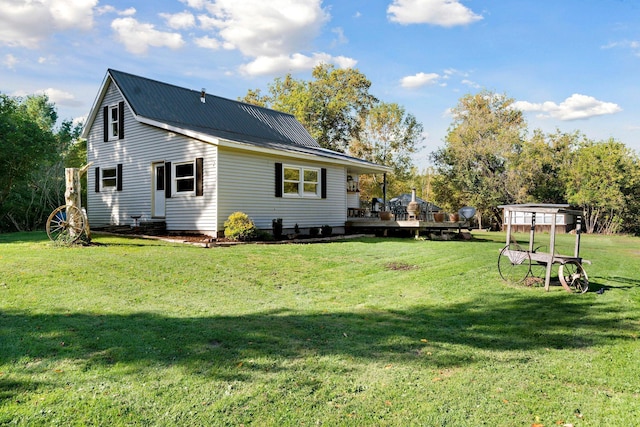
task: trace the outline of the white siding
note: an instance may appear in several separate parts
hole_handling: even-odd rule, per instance
[[[512,212],[512,225],[530,225],[532,220],[532,212]],[[553,214],[544,213],[546,214],[538,213],[536,216],[536,225],[551,225],[553,218]],[[565,214],[556,214],[556,225],[565,225]],[[509,216],[505,214],[505,224],[509,223]],[[566,218],[570,220],[572,218]]]
[[[219,204],[218,221],[220,230],[223,230],[223,224],[231,213],[241,211],[250,216],[259,229],[272,229],[272,219],[283,218],[283,228],[293,228],[296,223],[300,228],[319,227],[326,224],[336,228],[344,226],[346,219],[346,171],[344,167],[319,163],[304,162],[298,160],[219,148],[218,180],[221,184],[219,190]],[[275,166],[277,162],[286,164],[327,169],[327,199],[275,197]]]
[[[217,184],[216,178],[217,147],[160,129],[137,122],[125,105],[124,139],[116,141],[103,142],[103,106],[117,104],[121,99],[119,92],[111,84],[96,116],[88,138],[88,161],[94,163],[88,172],[88,215],[91,226],[120,225],[133,224],[132,215],[142,215],[140,221],[151,221],[152,185],[152,163],[165,161],[173,163],[191,161],[198,157],[203,157],[204,196],[174,196],[166,200],[166,220],[168,230],[179,230],[213,232],[218,228],[216,213]],[[96,193],[94,187],[96,167],[105,168],[116,167],[117,163],[123,165],[123,189],[119,192],[114,189],[107,189]]]
[[[326,225],[341,227],[345,226],[347,208],[346,181],[346,167],[322,162],[301,161],[285,154],[278,156],[225,148],[137,122],[125,104],[124,140],[103,142],[103,107],[116,104],[123,99],[115,86],[111,83],[101,105],[95,106],[98,110],[88,136],[88,161],[94,163],[88,172],[88,215],[91,226],[98,227],[110,225],[133,225],[132,215],[141,215],[140,222],[159,220],[152,217],[153,162],[165,162],[178,163],[203,158],[204,174],[204,197],[176,195],[166,199],[165,220],[169,231],[196,231],[211,234],[224,232],[224,223],[230,214],[236,211],[246,212],[260,229],[271,229],[273,219],[282,218],[284,229],[292,229],[296,223],[302,229]],[[327,169],[327,198],[303,198],[275,197],[275,163]],[[123,165],[123,190],[107,189],[95,193],[95,168],[114,168],[119,164]]]

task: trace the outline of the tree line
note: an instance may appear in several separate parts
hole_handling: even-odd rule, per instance
[[[65,181],[64,167],[79,167],[86,162],[86,143],[78,139],[81,129],[81,125],[68,120],[62,121],[59,126],[56,108],[46,95],[33,95],[25,97],[13,97],[0,93],[0,232],[43,229],[49,214],[57,207],[64,204]]]
[[[433,187],[435,200],[449,208],[464,205],[475,206],[480,213],[479,217],[498,224],[502,221],[499,205],[518,203],[549,203],[568,204],[583,209],[586,232],[613,233],[622,232],[640,234],[640,169],[638,155],[622,143],[613,139],[594,141],[578,131],[571,133],[560,132],[546,133],[536,129],[529,137],[522,112],[513,107],[514,100],[505,95],[484,90],[476,94],[463,96],[452,112],[453,120],[442,147],[432,153],[435,172]]]
[[[442,146],[430,154],[431,165],[421,170],[415,165],[412,156],[421,148],[424,141],[422,124],[400,104],[381,101],[370,92],[371,82],[357,69],[342,69],[323,64],[314,68],[310,80],[295,79],[291,74],[274,79],[264,94],[258,89],[250,89],[240,101],[278,110],[295,116],[322,147],[338,151],[392,168],[387,177],[387,195],[392,196],[417,188],[419,196],[453,212],[464,206],[475,206],[480,227],[500,226],[502,221],[499,205],[517,203],[567,203],[584,210],[586,232],[640,234],[640,170],[638,154],[617,140],[593,141],[579,131],[545,133],[537,129],[530,133],[522,112],[514,107],[514,100],[506,95],[485,90],[463,96],[451,111],[452,120]],[[81,125],[64,120],[58,127],[55,105],[43,94],[19,98],[0,94],[0,231],[31,230],[42,228],[49,213],[64,202],[64,167],[82,167],[86,161],[86,141],[79,140]],[[381,176],[361,176],[360,181],[361,200],[382,196]]]
[[[442,147],[430,154],[431,166],[419,171],[411,157],[423,144],[423,126],[399,104],[382,102],[370,93],[371,82],[358,69],[337,69],[329,64],[315,67],[310,81],[294,79],[290,74],[272,81],[265,95],[259,90],[249,90],[242,101],[276,109],[293,114],[309,131],[323,147],[339,151],[394,168],[389,176],[388,195],[407,193],[413,187],[418,188],[418,195],[453,212],[466,205],[477,208],[479,225],[487,224],[499,227],[502,222],[500,205],[519,203],[544,203],[569,204],[584,210],[586,232],[609,233],[622,232],[640,234],[640,168],[637,154],[617,140],[593,141],[579,131],[568,133],[558,131],[546,134],[536,128],[530,135],[522,112],[514,107],[514,100],[506,95],[485,90],[463,96],[451,111],[452,121]],[[361,199],[383,196],[379,176],[360,177]]]

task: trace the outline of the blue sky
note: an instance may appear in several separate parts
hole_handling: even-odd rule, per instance
[[[71,119],[87,116],[108,67],[194,89],[207,88],[207,92],[235,100],[256,87],[264,90],[274,78],[290,72],[297,78],[308,79],[313,66],[320,62],[331,62],[341,67],[355,66],[372,81],[371,92],[382,101],[399,103],[423,124],[425,131],[424,149],[415,158],[419,167],[427,166],[428,154],[441,145],[452,120],[448,112],[463,95],[486,89],[511,96],[525,113],[530,132],[538,128],[546,132],[579,130],[595,141],[613,137],[640,153],[640,2],[633,0],[205,0],[113,0],[0,0],[0,92],[17,96],[46,92],[58,108],[60,118]]]

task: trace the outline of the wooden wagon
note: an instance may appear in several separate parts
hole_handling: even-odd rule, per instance
[[[549,204],[518,204],[500,206],[505,211],[505,222],[507,226],[505,247],[501,249],[498,261],[498,268],[501,276],[504,280],[515,283],[534,283],[544,277],[545,290],[549,290],[552,268],[554,264],[559,264],[558,275],[561,284],[567,291],[585,293],[588,289],[588,277],[583,267],[584,263],[590,264],[591,262],[580,257],[580,245],[582,218],[582,210],[571,209],[569,205]],[[575,217],[575,240],[573,255],[564,255],[556,254],[556,232],[558,218],[565,218],[569,216]],[[525,213],[527,218],[530,218],[530,229],[528,246],[523,248],[512,238],[512,231],[513,217],[519,213]],[[551,225],[549,235],[549,249],[546,253],[535,242],[536,220],[537,215],[551,215]]]

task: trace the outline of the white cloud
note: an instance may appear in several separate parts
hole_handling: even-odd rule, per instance
[[[106,5],[104,6],[100,6],[95,9],[97,14],[101,15],[109,13],[114,13],[120,16],[131,16],[135,15],[136,11],[136,9],[132,7],[128,8],[124,10],[118,10],[114,7],[110,5]]]
[[[68,92],[57,89],[51,88],[38,91],[44,93],[48,96],[49,100],[58,105],[72,107],[82,106],[82,102],[76,99],[74,95]]]
[[[112,13],[116,11],[115,7],[114,7],[110,5],[104,5],[106,6],[101,6],[96,8],[95,10],[98,15],[104,15],[102,14]]]
[[[240,70],[243,74],[254,75],[307,70],[322,62],[333,63],[340,67],[350,67],[356,64],[355,59],[340,56],[334,57],[327,53],[308,53],[314,46],[314,41],[330,18],[329,14],[322,6],[322,0],[271,0],[267,2],[263,0],[180,0],[185,4],[194,9],[206,12],[198,14],[197,18],[200,30],[208,31],[207,36],[194,39],[197,46],[212,49],[235,49],[250,59],[248,63],[241,66]],[[336,36],[334,44],[348,42],[341,28],[332,29]]]
[[[440,74],[432,73],[427,74],[422,72],[420,72],[412,76],[407,76],[402,78],[400,82],[402,87],[407,88],[417,88],[426,85],[436,84],[440,78]]]
[[[184,11],[176,14],[170,14],[162,13],[159,15],[166,20],[169,27],[175,29],[187,29],[191,28],[195,26],[196,22],[194,15],[188,12]]]
[[[462,81],[461,79],[461,83],[472,88],[478,89],[481,88],[481,85],[471,80],[467,79],[463,79]]]
[[[355,66],[357,61],[351,58],[341,56],[335,57],[325,53],[316,53],[310,56],[298,53],[291,55],[267,56],[260,56],[251,62],[240,67],[240,70],[243,74],[254,75],[279,74],[285,72],[295,72],[310,69],[322,63],[332,63],[341,68],[350,68]]]
[[[635,41],[624,40],[626,41],[614,42],[610,43],[601,47],[603,49],[625,49],[630,50],[632,54],[636,56],[640,56],[640,41],[633,40]]]
[[[179,0],[183,3],[190,7],[198,10],[203,9],[208,2],[207,0]]]
[[[41,0],[37,1],[25,0],[3,0],[0,4],[0,44],[16,47],[37,48],[42,41],[58,31],[74,29],[87,30],[92,28],[94,8],[99,0]]]
[[[131,17],[114,19],[111,26],[116,34],[116,39],[125,45],[125,48],[130,52],[136,54],[145,54],[149,47],[168,47],[172,49],[178,49],[184,45],[184,41],[180,33],[163,32],[155,29],[152,24],[142,23]]]
[[[219,40],[206,36],[198,38],[195,39],[195,44],[200,47],[203,48],[215,50],[220,49],[222,46]]]
[[[209,14],[208,19],[199,16],[200,21],[209,28],[215,28],[218,32],[218,36],[244,54],[251,57],[268,56],[276,56],[293,53],[308,48],[313,40],[319,33],[329,16],[321,7],[321,0],[272,0],[268,2],[261,0],[218,0],[214,2],[209,2],[204,5]]]
[[[457,0],[394,0],[387,10],[388,17],[391,21],[403,24],[420,24],[424,23],[446,27],[451,27],[459,25],[466,25],[477,21],[483,19],[482,15],[478,15],[463,5]]]
[[[332,44],[335,46],[335,45],[344,44],[348,43],[348,38],[345,36],[344,31],[341,27],[337,27],[332,29],[331,32],[335,34],[336,38]]]
[[[93,9],[97,4],[98,0],[50,0],[50,13],[58,29],[66,29],[77,28],[85,30],[92,28],[93,24]]]
[[[593,97],[580,94],[574,94],[559,104],[551,101],[547,101],[542,103],[532,103],[525,101],[518,101],[513,104],[513,107],[526,112],[541,112],[537,117],[544,118],[553,118],[565,121],[590,118],[595,116],[613,114],[622,111],[621,107],[615,103],[600,101]]]
[[[17,58],[14,55],[10,54],[6,54],[3,63],[6,67],[10,69],[14,69],[16,64],[19,62]]]

